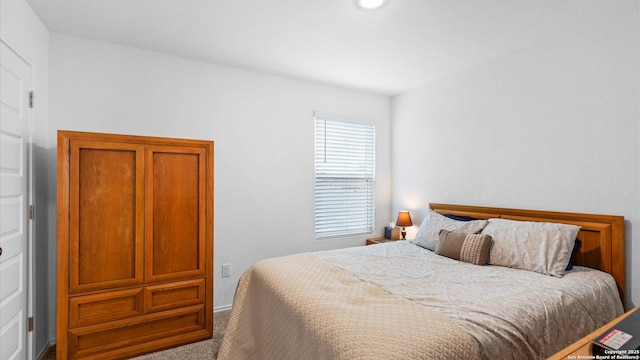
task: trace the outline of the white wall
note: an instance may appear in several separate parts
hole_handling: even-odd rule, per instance
[[[48,238],[49,232],[48,228],[50,220],[47,213],[48,194],[52,184],[48,182],[46,166],[48,145],[47,138],[48,108],[48,70],[49,32],[41,21],[24,0],[1,0],[0,5],[0,38],[29,63],[32,71],[31,78],[31,88],[36,94],[36,107],[31,110],[33,152],[33,166],[34,196],[31,201],[36,207],[36,217],[33,224],[35,248],[34,253],[35,272],[34,277],[34,291],[35,295],[33,315],[35,320],[34,324],[33,347],[32,352],[35,359],[47,347],[50,339],[49,308],[49,297],[47,272],[50,253]]]
[[[321,241],[314,240],[314,167],[313,110],[334,114],[341,114],[371,121],[377,126],[377,176],[378,182],[377,233],[381,234],[384,224],[390,222],[390,98],[350,91],[190,60],[52,32],[50,43],[51,90],[50,139],[54,140],[57,129],[215,140],[215,288],[214,307],[231,305],[238,278],[246,268],[260,259],[302,252],[364,244],[365,236]],[[232,277],[221,278],[222,263],[231,263]]]
[[[627,1],[611,7],[608,13],[594,14],[593,21],[458,74],[395,97],[392,101],[392,137],[393,209],[408,208],[417,222],[421,221],[429,202],[457,203],[461,204],[622,215],[626,218],[627,305],[640,305],[640,225],[640,21],[639,2]]]

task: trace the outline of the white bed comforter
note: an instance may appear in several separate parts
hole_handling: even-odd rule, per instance
[[[553,354],[621,314],[623,309],[614,280],[609,274],[584,267],[576,267],[561,278],[538,274],[534,272],[495,266],[477,266],[446,258],[405,241],[384,244],[314,253],[318,257],[343,270],[347,273],[365,282],[376,285],[386,292],[408,299],[447,316],[468,332],[474,340],[482,359],[543,359]]]

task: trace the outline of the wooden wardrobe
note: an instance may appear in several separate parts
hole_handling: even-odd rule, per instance
[[[58,242],[57,293],[57,359],[111,359],[124,358],[213,337],[213,141],[204,141],[63,131],[58,131]]]

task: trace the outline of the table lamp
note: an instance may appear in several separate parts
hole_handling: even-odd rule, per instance
[[[398,214],[397,220],[396,222],[396,226],[401,227],[402,227],[401,236],[402,234],[402,240],[406,240],[406,231],[405,227],[414,225],[412,223],[412,222],[409,211],[400,211]]]

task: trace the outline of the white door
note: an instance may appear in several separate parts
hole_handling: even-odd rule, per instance
[[[27,276],[29,230],[27,217],[28,191],[29,123],[30,119],[29,104],[30,79],[31,67],[4,43],[0,42],[0,215],[0,315],[0,360],[17,359],[26,359],[28,354],[27,347],[27,293],[28,289]]]

